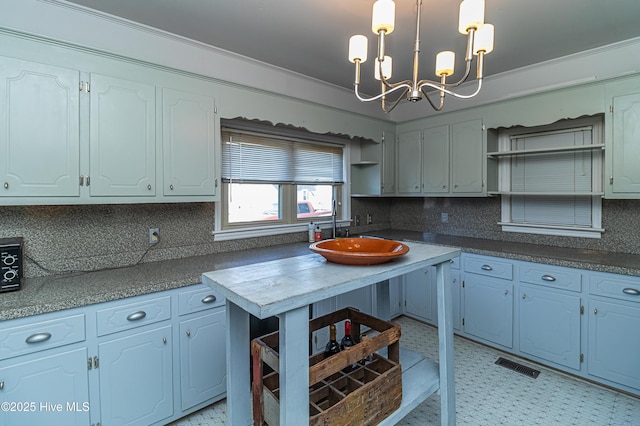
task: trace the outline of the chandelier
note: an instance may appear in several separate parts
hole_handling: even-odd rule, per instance
[[[373,4],[372,25],[372,32],[378,36],[378,48],[374,66],[374,78],[380,81],[381,93],[371,97],[363,97],[359,92],[361,64],[367,60],[367,38],[363,35],[353,35],[349,41],[349,61],[355,64],[354,93],[361,102],[381,101],[382,110],[387,113],[394,109],[404,98],[413,103],[425,97],[434,110],[440,111],[443,107],[446,94],[459,98],[468,99],[477,95],[481,91],[483,77],[484,55],[493,51],[494,25],[484,23],[484,0],[465,0],[461,2],[459,16],[459,33],[468,35],[465,60],[466,68],[464,75],[456,82],[450,83],[445,80],[454,73],[455,55],[454,51],[442,51],[436,55],[435,75],[441,80],[418,80],[418,71],[420,47],[420,20],[422,0],[416,0],[417,8],[415,38],[413,53],[413,79],[392,83],[388,81],[392,74],[392,58],[385,54],[385,37],[393,32],[395,17],[395,3],[391,0],[378,0]],[[477,56],[476,74],[477,88],[472,94],[459,94],[452,90],[466,81],[470,73],[473,56]],[[427,93],[427,89],[435,89],[439,95],[439,104],[431,99]],[[387,95],[398,95],[387,104]]]

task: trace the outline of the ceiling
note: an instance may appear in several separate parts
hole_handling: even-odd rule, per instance
[[[121,0],[68,0],[73,3],[176,34],[339,86],[353,89],[354,67],[347,59],[348,39],[352,34],[365,34],[369,39],[369,58],[375,58],[377,43],[370,29],[372,0],[147,0],[143,1]],[[532,64],[640,36],[640,0],[486,0],[485,21],[495,25],[495,50],[485,58],[485,77]],[[466,37],[457,32],[459,0],[424,0],[422,8],[420,79],[433,79],[434,56],[440,50],[454,50],[457,56],[456,75],[462,74]],[[394,59],[393,81],[410,79],[416,4],[414,0],[396,0],[396,29],[387,39],[387,51]],[[367,93],[375,93],[380,87],[373,80],[373,63],[371,59],[363,65],[362,90]]]

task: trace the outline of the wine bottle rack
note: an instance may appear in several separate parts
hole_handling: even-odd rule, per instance
[[[399,361],[399,341],[401,333],[400,326],[363,313],[353,308],[345,308],[309,321],[309,333],[347,319],[352,322],[352,336],[360,336],[360,326],[364,325],[370,329],[370,338],[325,359],[322,352],[309,357],[309,425],[375,425],[399,408],[402,400],[402,373]],[[253,381],[252,385],[254,425],[275,425],[279,423],[279,332],[274,332],[252,340],[251,344]],[[386,347],[386,357],[377,352]],[[348,371],[347,367],[355,364],[359,367]],[[269,373],[264,374],[266,364],[271,369]],[[358,362],[370,358],[366,363]]]

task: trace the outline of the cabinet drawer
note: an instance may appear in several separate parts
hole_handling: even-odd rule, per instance
[[[599,274],[595,273],[590,276],[589,289],[589,294],[608,297],[640,303],[640,277],[631,277],[613,274]]]
[[[577,270],[573,270],[566,268],[556,267],[544,265],[528,264],[524,264],[520,267],[519,276],[519,281],[533,284],[537,284],[571,291],[580,292],[582,288],[581,282],[582,274]]]
[[[203,285],[199,285],[194,288],[189,290],[181,291],[178,298],[178,311],[179,315],[183,315],[225,305],[225,298],[207,286]]]
[[[44,321],[34,321],[25,325],[8,328],[0,330],[0,359],[4,359],[78,342],[85,340],[85,314],[78,314],[62,318]]]
[[[171,317],[171,300],[170,296],[165,296],[141,302],[121,305],[103,309],[97,311],[97,330],[98,336],[101,336],[133,328],[166,320]]]
[[[511,280],[513,277],[513,266],[511,262],[507,261],[498,260],[494,258],[490,257],[470,255],[466,255],[464,259],[464,271],[503,279]]]

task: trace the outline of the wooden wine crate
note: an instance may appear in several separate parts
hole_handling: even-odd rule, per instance
[[[348,319],[352,321],[352,336],[359,336],[361,324],[372,329],[371,337],[326,359],[322,352],[309,357],[309,425],[361,426],[376,425],[400,407],[402,396],[402,373],[399,361],[399,341],[401,333],[400,326],[360,312],[353,308],[345,308],[312,320],[309,324],[309,333]],[[278,351],[279,333],[275,332],[256,338],[251,341],[253,413],[254,425],[279,425],[279,356]],[[375,352],[387,346],[387,358]],[[264,365],[268,366],[274,371],[263,375]],[[370,358],[364,365],[358,361]]]

